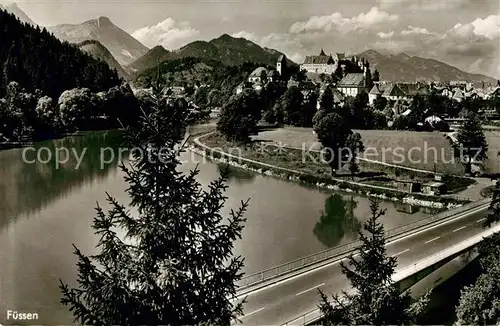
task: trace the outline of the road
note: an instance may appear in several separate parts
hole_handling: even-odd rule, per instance
[[[327,294],[338,293],[342,290],[349,290],[349,283],[341,273],[338,261],[277,283],[268,287],[256,291],[247,295],[247,301],[244,307],[244,316],[240,318],[243,324],[252,325],[280,325],[296,318],[316,308],[319,302],[318,287]],[[397,270],[410,266],[415,262],[421,260],[483,231],[482,222],[486,214],[486,210],[473,211],[462,217],[387,244],[387,254],[398,257],[398,265]]]

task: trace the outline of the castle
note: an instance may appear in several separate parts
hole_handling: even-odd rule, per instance
[[[332,55],[326,55],[322,48],[319,55],[306,56],[304,63],[300,66],[300,70],[304,70],[310,73],[323,74],[330,74],[334,73],[341,62],[345,60],[345,53],[337,53],[335,58],[332,57]]]

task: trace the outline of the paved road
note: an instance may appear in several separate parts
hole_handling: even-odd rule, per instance
[[[294,319],[316,308],[319,301],[317,288],[321,288],[326,293],[338,293],[342,290],[348,290],[348,282],[341,273],[338,262],[311,271],[249,294],[245,305],[244,316],[240,318],[244,325],[279,325]],[[387,249],[389,255],[397,256],[398,260],[397,270],[410,266],[415,262],[423,259],[435,253],[450,247],[459,242],[484,231],[481,225],[487,210],[483,210],[479,212],[472,212],[463,217],[396,241],[388,244]]]

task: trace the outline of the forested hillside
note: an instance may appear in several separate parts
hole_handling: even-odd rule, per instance
[[[85,87],[93,91],[106,90],[121,83],[116,71],[110,69],[106,63],[95,59],[81,51],[73,45],[59,40],[45,30],[22,23],[14,16],[0,9],[0,67],[1,71],[0,86],[0,97],[5,95],[8,83],[15,80],[20,86],[28,91],[39,89],[45,94],[57,99],[63,91],[78,87]]]
[[[118,62],[107,48],[98,41],[94,40],[88,40],[81,43],[77,44],[77,47],[81,50],[92,56],[94,58],[106,62],[111,69],[115,69],[120,77],[127,79],[128,75]]]
[[[137,76],[135,83],[136,87],[149,87],[159,81],[161,85],[170,86],[182,86],[205,85],[210,86],[205,88],[207,91],[206,97],[212,106],[220,106],[231,98],[237,85],[246,80],[251,72],[261,65],[254,63],[246,63],[236,66],[227,66],[219,61],[200,58],[187,57],[187,58],[168,60],[161,63],[155,67],[147,69]]]

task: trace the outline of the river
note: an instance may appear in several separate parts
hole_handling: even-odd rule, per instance
[[[106,208],[105,191],[127,205],[126,185],[116,159],[101,167],[100,150],[107,147],[114,148],[118,146],[116,132],[95,132],[87,134],[34,144],[36,152],[42,149],[40,158],[44,160],[49,152],[54,154],[56,149],[64,147],[72,150],[67,163],[57,166],[54,157],[45,164],[23,162],[23,149],[0,150],[0,323],[6,324],[6,310],[13,310],[38,313],[36,324],[70,324],[73,320],[70,312],[60,304],[59,279],[74,285],[76,259],[72,252],[74,244],[85,253],[95,253],[96,238],[91,228],[96,202]],[[332,193],[309,188],[293,183],[240,170],[232,169],[224,212],[238,208],[240,201],[250,198],[250,206],[246,214],[247,221],[240,241],[235,244],[235,254],[245,257],[245,272],[251,273],[335,246],[355,240],[362,222],[369,215],[369,200],[363,197]],[[388,211],[381,219],[387,230],[428,216],[422,210],[408,214],[400,210],[414,210],[388,202],[383,202],[381,206]],[[209,162],[203,162],[201,158],[190,153],[183,153],[182,158],[185,162],[180,168],[184,173],[194,168],[199,160],[199,181],[204,185],[218,177],[223,166]],[[32,160],[35,156],[35,151],[30,151],[25,159]],[[83,157],[79,166],[75,153]]]

